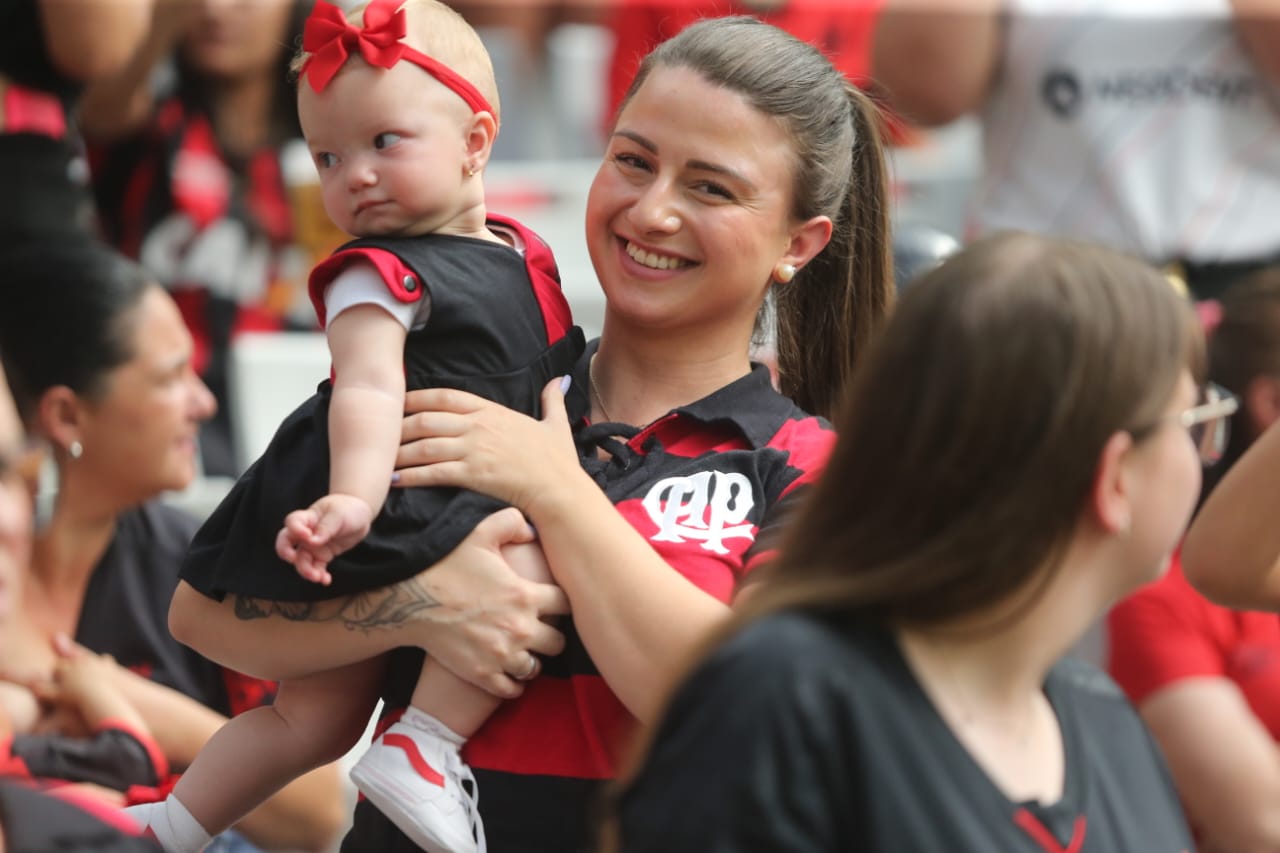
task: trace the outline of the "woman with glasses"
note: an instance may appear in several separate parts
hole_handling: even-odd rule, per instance
[[[616,848],[625,851],[821,851],[996,850],[1012,853],[1085,850],[1181,853],[1193,846],[1162,760],[1131,706],[1103,673],[1065,653],[1116,598],[1161,574],[1194,506],[1201,480],[1200,452],[1187,428],[1214,416],[1197,405],[1204,347],[1191,310],[1157,272],[1111,250],[1010,233],[973,244],[912,285],[870,351],[836,419],[837,445],[823,477],[789,529],[778,560],[670,703],[640,768],[619,795]]]
[[[1176,563],[1166,576],[1117,605],[1109,615],[1110,671],[1130,696],[1161,745],[1202,849],[1231,851],[1280,849],[1280,624],[1274,614],[1232,609],[1210,602],[1192,587]],[[1280,269],[1244,280],[1225,296],[1209,345],[1210,377],[1239,395],[1240,404],[1231,421],[1228,440],[1225,419],[1215,422],[1224,454],[1216,466],[1206,470],[1206,495],[1216,495],[1214,486],[1268,426],[1280,418]],[[1233,548],[1211,555],[1213,572],[1231,567]]]

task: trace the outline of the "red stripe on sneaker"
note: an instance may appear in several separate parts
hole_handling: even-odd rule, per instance
[[[430,766],[422,756],[415,743],[407,736],[399,734],[385,734],[382,741],[388,746],[400,747],[405,753],[411,765],[417,773],[429,782],[443,788],[444,784],[444,777]]]

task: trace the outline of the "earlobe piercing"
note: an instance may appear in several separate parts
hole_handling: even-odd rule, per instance
[[[787,263],[781,263],[775,268],[774,275],[775,280],[779,283],[784,284],[790,283],[793,279],[797,271],[796,265]]]
[[[473,166],[469,166],[467,170],[467,177],[473,177],[477,174],[477,170]]]
[[[72,459],[80,459],[83,453],[83,445],[77,440],[72,440],[68,446],[68,452]]]

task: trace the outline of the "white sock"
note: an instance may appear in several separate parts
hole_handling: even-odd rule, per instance
[[[166,853],[198,853],[213,839],[188,810],[174,795],[170,794],[164,802],[139,804],[124,810],[145,829],[149,828]]]
[[[399,720],[414,728],[436,736],[459,747],[468,739],[454,731],[434,716],[418,708],[409,706]]]

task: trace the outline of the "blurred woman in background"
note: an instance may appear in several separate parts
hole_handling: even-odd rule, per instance
[[[237,474],[226,373],[231,340],[242,331],[314,327],[313,312],[305,297],[305,276],[314,259],[296,245],[296,210],[291,204],[286,175],[300,152],[305,176],[314,181],[314,168],[299,139],[294,88],[288,71],[311,0],[186,0],[158,5],[148,38],[123,71],[88,88],[81,106],[81,121],[90,144],[94,189],[104,237],[137,261],[173,295],[195,340],[195,368],[219,401],[219,411],[201,427],[201,451],[206,473]],[[316,198],[313,218],[325,220]]]
[[[146,35],[154,0],[5,0],[0,3],[0,186],[4,187],[6,203],[0,207],[0,242],[19,242],[34,238],[83,238],[92,233],[92,211],[85,165],[71,110],[86,83],[117,73]]]
[[[8,674],[26,682],[47,678],[55,663],[54,637],[62,633],[94,652],[113,655],[123,692],[141,712],[171,766],[180,771],[231,713],[269,701],[273,686],[215,666],[171,638],[166,615],[182,556],[198,522],[156,499],[165,491],[183,489],[195,477],[196,429],[215,409],[213,397],[192,370],[192,341],[171,298],[139,267],[102,247],[36,243],[0,253],[8,297],[0,318],[0,347],[22,417],[47,443],[57,469],[57,494],[51,514],[37,532],[22,595],[22,630],[4,654]],[[325,850],[342,824],[343,795],[336,768],[328,766],[296,781],[237,827],[258,846],[275,849]]]

